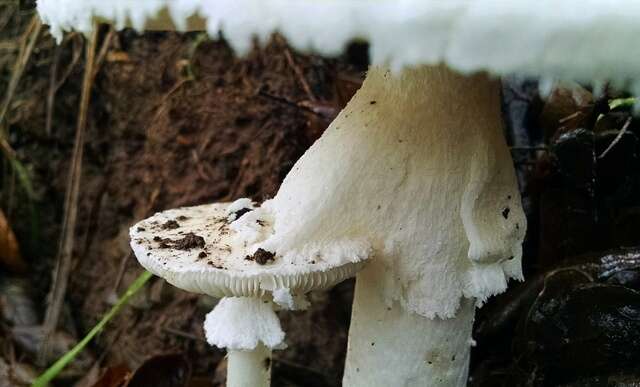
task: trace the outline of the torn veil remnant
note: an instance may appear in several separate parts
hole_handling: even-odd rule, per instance
[[[313,263],[281,256],[256,247],[254,242],[259,235],[272,233],[268,219],[259,219],[260,211],[255,211],[253,203],[245,198],[232,203],[223,203],[176,209],[159,213],[130,228],[131,244],[137,258],[145,268],[176,286],[189,291],[222,298],[212,312],[206,316],[204,327],[208,343],[228,350],[227,386],[268,386],[270,381],[271,350],[284,347],[284,335],[273,306],[288,310],[304,309],[308,304],[303,296],[309,291],[326,289],[355,274],[363,265],[370,252],[364,249],[342,259],[318,259]]]
[[[373,64],[361,89],[320,138],[293,167],[274,198],[234,219],[231,227],[251,249],[277,253],[274,261],[258,266],[266,268],[284,262],[295,264],[328,261],[336,264],[372,253],[374,257],[357,279],[344,380],[344,386],[434,385],[463,386],[466,382],[474,308],[492,295],[506,290],[508,278],[521,279],[521,244],[526,228],[511,160],[502,132],[498,83],[483,74],[468,75],[472,71],[540,77],[544,85],[557,78],[601,84],[605,80],[640,91],[637,27],[640,3],[628,0],[597,1],[593,0],[452,1],[392,0],[371,1],[265,0],[142,0],[135,2],[70,1],[66,9],[53,0],[38,0],[39,11],[56,32],[71,28],[86,30],[94,17],[113,20],[123,26],[128,20],[136,27],[205,28],[214,37],[221,28],[229,42],[241,55],[249,50],[254,34],[263,41],[272,31],[280,31],[294,47],[332,55],[340,52],[350,40],[368,40]],[[275,291],[272,297],[286,301],[293,298]],[[199,19],[187,18],[197,12]]]

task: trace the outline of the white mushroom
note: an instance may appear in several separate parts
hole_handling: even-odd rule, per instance
[[[268,234],[272,233],[270,220],[256,217],[261,211],[246,212],[253,208],[251,201],[243,199],[234,202],[176,209],[159,213],[134,225],[130,230],[131,244],[137,258],[144,267],[179,288],[216,297],[224,297],[206,317],[204,325],[207,341],[211,344],[228,350],[227,386],[266,386],[270,385],[271,349],[284,348],[284,334],[273,308],[274,304],[283,309],[300,309],[306,306],[305,294],[310,291],[326,289],[355,274],[363,265],[370,252],[366,250],[353,251],[351,256],[338,260],[320,255],[314,255],[304,259],[289,259],[253,246],[250,241],[262,232]]]
[[[39,11],[56,32],[71,28],[87,30],[93,17],[115,20],[121,26],[129,19],[137,28],[166,26],[168,14],[177,27],[192,29],[206,28],[213,37],[221,30],[240,55],[249,49],[253,33],[263,40],[274,30],[281,32],[297,49],[312,49],[324,54],[337,54],[353,38],[368,40],[373,64],[361,89],[321,137],[296,164],[283,183],[277,195],[237,221],[237,229],[253,247],[277,252],[285,261],[296,262],[317,254],[339,262],[372,249],[375,259],[358,275],[344,380],[344,386],[434,385],[461,386],[466,383],[474,308],[490,296],[505,290],[509,278],[521,279],[521,244],[526,227],[509,153],[502,132],[498,84],[485,75],[461,75],[480,70],[496,75],[511,74],[540,77],[544,85],[555,78],[600,83],[605,79],[640,92],[640,49],[636,43],[640,3],[629,0],[545,0],[495,1],[453,0],[446,1],[400,0],[361,1],[355,0],[186,0],[94,1],[78,1],[38,0]],[[269,220],[273,228],[266,234],[247,221],[251,216]],[[199,17],[186,19],[197,11]]]

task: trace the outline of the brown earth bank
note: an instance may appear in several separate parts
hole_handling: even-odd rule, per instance
[[[4,119],[1,132],[14,153],[4,153],[0,204],[21,249],[20,265],[0,258],[0,345],[0,386],[6,366],[30,378],[94,326],[142,270],[129,249],[128,228],[135,222],[162,209],[249,197],[259,202],[274,195],[291,166],[318,137],[359,86],[367,66],[366,45],[352,45],[343,57],[330,59],[294,52],[278,35],[243,58],[236,58],[223,39],[211,40],[203,34],[112,32],[105,25],[98,34],[97,71],[90,94],[69,287],[51,357],[39,362],[37,356],[41,339],[33,327],[42,322],[58,249],[82,86],[86,38],[71,33],[57,46],[44,29],[38,35]],[[530,226],[525,247],[525,265],[528,281],[493,300],[478,313],[470,384],[475,386],[596,385],[602,381],[616,386],[636,378],[640,349],[638,288],[640,200],[640,166],[637,137],[640,126],[626,105],[611,109],[611,102],[629,95],[611,90],[599,98],[576,84],[560,85],[545,103],[538,97],[534,81],[504,80],[505,119]],[[102,373],[141,367],[173,369],[187,385],[213,385],[224,380],[224,353],[204,343],[201,322],[216,300],[180,291],[156,277],[142,290],[64,374],[58,385],[90,386]],[[334,386],[340,383],[346,346],[353,282],[347,282],[326,293],[313,294],[310,311],[280,313],[289,348],[274,354],[274,386]],[[9,89],[22,42],[28,42],[31,13],[0,4],[0,91]],[[617,137],[616,145],[599,158]]]

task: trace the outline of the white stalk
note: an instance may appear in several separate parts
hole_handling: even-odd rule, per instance
[[[385,275],[383,265],[371,266],[358,276],[350,329],[347,359],[343,381],[344,387],[365,386],[466,386],[475,307],[473,300],[464,299],[455,317],[444,319],[430,319],[408,311],[397,303],[388,306],[376,285]]]
[[[344,386],[465,385],[475,303],[506,289],[508,277],[521,278],[520,257],[525,224],[511,158],[503,136],[498,82],[483,75],[462,76],[444,67],[423,66],[394,74],[378,66],[371,68],[362,87],[323,135],[299,160],[285,179],[277,195],[261,206],[274,224],[273,233],[260,243],[266,250],[277,252],[293,262],[310,260],[336,260],[357,254],[367,242],[375,257],[358,275],[344,382]]]
[[[384,213],[392,219],[379,219],[389,232],[400,231],[395,235],[386,238],[377,258],[358,275],[343,386],[466,386],[476,298],[480,304],[490,295],[504,291],[508,277],[521,278],[520,266],[521,242],[524,234],[525,220],[520,204],[511,158],[503,138],[499,97],[499,83],[481,76],[463,77],[441,67],[406,71],[397,78],[376,74],[350,104],[361,107],[360,98],[369,99],[378,95],[376,105],[392,104],[397,109],[389,119],[379,115],[380,122],[373,125],[393,134],[381,133],[388,137],[412,141],[402,152],[385,153],[385,163],[392,166],[395,160],[409,160],[401,170],[403,175],[391,204],[394,211]],[[352,118],[366,126],[370,112]],[[376,130],[369,130],[370,136],[376,136]],[[392,173],[387,181],[394,181]],[[349,128],[359,123],[350,122]]]
[[[278,318],[274,312],[272,302],[256,297],[225,297],[219,301],[218,305],[206,316],[204,327],[207,340],[210,344],[222,348],[227,348],[228,353],[227,376],[227,387],[269,387],[271,379],[271,349],[283,346],[284,333],[281,328]]]
[[[271,380],[271,350],[262,344],[260,344],[253,350],[228,350],[227,359],[228,357],[227,368],[227,387],[269,387]]]

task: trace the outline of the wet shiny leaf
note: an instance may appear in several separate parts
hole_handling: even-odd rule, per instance
[[[577,284],[573,289],[565,287],[566,281],[558,278],[553,291],[543,293],[532,307],[525,329],[525,335],[531,355],[553,380],[565,380],[586,375],[601,374],[634,366],[640,362],[640,293],[622,286],[596,283]]]

